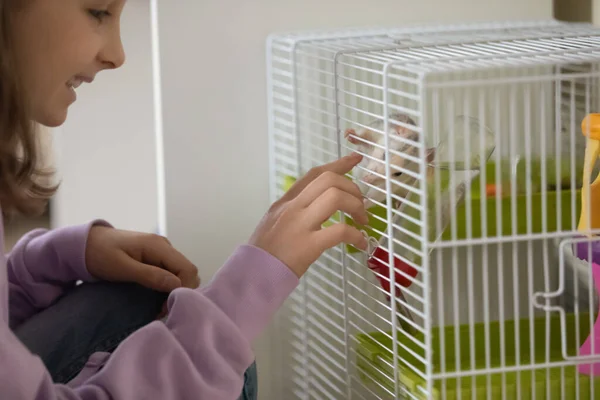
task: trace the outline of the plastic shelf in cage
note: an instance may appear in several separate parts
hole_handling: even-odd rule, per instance
[[[576,365],[559,366],[534,370],[510,371],[511,367],[518,365],[542,364],[565,361],[562,355],[562,334],[566,334],[567,354],[572,357],[578,354],[577,343],[583,343],[590,330],[589,315],[581,312],[577,318],[575,314],[566,314],[566,327],[562,327],[558,314],[552,314],[546,331],[546,316],[533,319],[533,336],[530,335],[530,319],[521,319],[517,327],[514,320],[504,321],[504,346],[501,345],[501,326],[499,321],[490,322],[488,327],[483,323],[475,324],[471,330],[470,325],[463,325],[458,328],[460,351],[455,347],[456,333],[454,325],[443,327],[441,338],[439,327],[432,328],[432,365],[434,374],[451,374],[457,371],[457,360],[460,371],[466,374],[460,378],[434,379],[432,399],[455,399],[459,398],[495,399],[575,399],[578,392],[581,399],[600,398],[600,378],[592,378],[588,375],[578,373]],[[357,365],[361,378],[365,385],[375,391],[385,388],[394,393],[392,333],[358,334]],[[417,399],[426,399],[420,387],[424,388],[425,382],[413,369],[419,370],[425,376],[425,366],[419,359],[425,357],[423,348],[418,342],[426,342],[422,334],[417,334],[416,341],[408,338],[403,332],[398,332],[398,348],[398,381]],[[516,354],[515,332],[519,334],[520,352]],[[444,342],[444,363],[440,360],[442,338]],[[590,379],[594,379],[594,396],[590,392],[591,388]],[[487,367],[493,371],[489,374],[480,372]],[[471,357],[471,339],[475,354]],[[486,334],[488,335],[489,345],[486,350]],[[505,365],[500,363],[504,357]],[[489,353],[489,359],[483,358]],[[534,345],[531,350],[528,344]],[[530,395],[535,390],[535,396]]]
[[[452,220],[441,236],[442,241],[480,238],[541,233],[544,232],[544,219],[546,224],[546,232],[566,231],[576,228],[571,215],[578,215],[580,211],[580,177],[575,182],[575,188],[571,188],[571,176],[581,177],[582,167],[578,165],[573,173],[570,159],[562,160],[559,165],[550,158],[543,163],[539,160],[522,160],[517,163],[502,160],[498,165],[493,161],[486,163],[482,172],[485,188],[479,178],[475,178],[464,201],[459,204]],[[374,206],[369,209],[369,225],[365,227],[355,224],[351,217],[346,216],[344,222],[367,231],[369,236],[379,240],[382,232],[387,231],[387,209],[381,206]],[[447,184],[447,175],[440,171],[440,181],[433,181],[429,184],[428,197],[430,205],[435,201],[435,183],[442,187]],[[297,178],[287,175],[284,180],[284,190],[288,190]],[[340,220],[336,213],[325,226]],[[359,252],[353,246],[347,246],[349,252]],[[488,190],[490,185],[496,185],[493,194]],[[420,215],[410,215],[419,219]],[[500,178],[497,183],[497,171]],[[557,169],[562,173],[557,176]],[[483,226],[488,227],[484,233]],[[482,219],[485,214],[485,225]],[[414,225],[413,230],[419,229]]]
[[[487,163],[483,172],[485,185],[500,185],[494,189],[499,193],[486,194],[486,188],[482,188],[480,179],[476,178],[472,184],[469,197],[458,208],[454,219],[457,239],[521,235],[531,233],[566,231],[577,228],[571,216],[579,214],[580,206],[582,165],[576,164],[573,171],[570,159],[563,159],[559,163],[551,158],[544,161],[534,159],[529,161],[522,159],[514,164],[507,160],[497,164],[493,162]],[[449,225],[440,240],[452,240],[452,230]],[[483,232],[482,216],[484,209],[487,229]],[[467,223],[471,215],[471,225]],[[496,175],[501,176],[498,183]],[[577,177],[572,183],[572,176]],[[544,221],[547,227],[544,231]],[[560,173],[557,177],[557,169]],[[574,183],[575,187],[570,186]]]

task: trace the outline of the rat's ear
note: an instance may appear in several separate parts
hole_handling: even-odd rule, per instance
[[[411,139],[417,141],[412,137],[418,134],[411,129],[392,123],[392,126],[396,132],[400,135],[404,137],[410,137]],[[392,117],[398,121],[408,125],[416,126],[416,125],[412,118],[404,114],[396,114]]]

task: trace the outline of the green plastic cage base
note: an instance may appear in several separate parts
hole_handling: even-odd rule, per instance
[[[473,388],[477,399],[502,399],[503,391],[506,399],[515,399],[520,385],[520,399],[563,399],[576,398],[577,389],[581,399],[600,399],[600,377],[594,378],[594,396],[591,395],[590,376],[577,373],[576,365],[515,372],[495,372],[488,375],[477,375],[434,380],[432,399],[453,399],[460,398],[471,399]],[[381,392],[381,386],[394,393],[391,333],[377,333],[357,335],[358,345],[356,362],[361,379],[370,389]],[[460,354],[459,371],[480,370],[486,368],[485,349],[485,337],[489,337],[489,369],[501,369],[500,322],[495,320],[489,324],[488,336],[484,322],[475,324],[472,333],[468,325],[461,325],[459,332]],[[397,348],[398,352],[399,382],[417,399],[427,399],[423,393],[425,381],[406,365],[408,364],[423,372],[425,368],[422,362],[409,353],[405,348],[424,358],[425,350],[399,331]],[[546,363],[546,316],[534,319],[533,339],[535,364]],[[550,316],[550,347],[549,362],[563,362],[561,336],[563,330],[557,313]],[[444,346],[444,373],[456,372],[455,328],[447,325],[443,328]],[[516,366],[515,320],[504,321],[505,342],[504,351],[505,367]],[[530,341],[530,320],[521,318],[518,327],[520,349],[519,365],[531,364]],[[577,320],[575,314],[566,314],[566,329],[567,355],[577,356],[576,326]],[[432,361],[434,374],[442,372],[442,363],[440,357],[440,328],[434,327],[432,333]],[[578,321],[579,333],[579,345],[583,344],[590,331],[589,314],[580,312]],[[474,338],[475,362],[472,369],[470,342]],[[545,393],[548,373],[550,377],[549,393]],[[423,334],[417,334],[417,341],[424,342]],[[533,397],[532,385],[535,389]]]
[[[456,210],[453,221],[444,231],[439,240],[444,241],[452,240],[477,239],[484,237],[490,238],[504,236],[542,233],[545,219],[547,232],[566,231],[575,229],[580,211],[580,190],[572,190],[546,191],[545,196],[540,192],[541,168],[539,161],[531,163],[528,169],[524,163],[517,165],[515,180],[517,194],[514,199],[516,230],[513,230],[512,222],[513,198],[509,195],[500,197],[498,207],[496,195],[481,199],[481,184],[479,176],[472,181],[470,193]],[[379,241],[381,236],[379,232],[387,232],[387,209],[381,206],[374,206],[369,209],[369,226],[356,225],[351,217],[345,216],[345,223],[363,229],[372,237]],[[556,163],[546,162],[546,183],[553,186],[562,183],[556,181]],[[485,168],[485,184],[496,183],[496,166],[494,162],[488,162]],[[510,165],[505,162],[500,164],[500,181],[506,183],[511,181]],[[570,185],[570,165],[563,161],[560,169],[563,183]],[[291,176],[284,176],[284,190],[287,191],[294,183],[296,179]],[[420,221],[420,213],[417,209],[409,208],[405,213]],[[418,226],[408,222],[404,227],[421,237]],[[443,189],[448,184],[448,176],[440,172],[440,184]],[[486,232],[483,232],[481,214],[482,209],[486,209]],[[339,220],[339,214],[337,213],[323,226],[327,226]],[[531,182],[532,195],[528,196],[526,192],[527,181]],[[346,250],[351,254],[359,251],[352,246],[348,245]],[[433,199],[433,185],[429,185],[429,200]],[[579,166],[576,170],[576,176],[580,177],[581,173]],[[470,213],[471,223],[469,229],[467,217]],[[510,187],[505,186],[503,190],[510,193]],[[500,214],[500,225],[498,225],[498,214]],[[576,186],[581,182],[576,181]],[[556,210],[561,210],[560,214]]]

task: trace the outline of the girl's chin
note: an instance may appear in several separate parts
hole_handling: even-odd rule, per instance
[[[74,89],[66,86],[60,90],[53,96],[51,101],[46,102],[47,106],[43,107],[39,107],[35,113],[35,121],[40,124],[52,128],[57,127],[63,124],[66,120],[69,107],[75,102],[77,97]]]
[[[36,122],[42,125],[50,128],[54,128],[63,125],[66,120],[68,109],[66,108],[63,110],[55,110],[50,113],[45,113],[35,119]]]

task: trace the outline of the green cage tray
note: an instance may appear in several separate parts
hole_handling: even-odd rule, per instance
[[[576,398],[577,388],[581,399],[600,399],[600,378],[594,378],[594,396],[590,392],[590,379],[588,375],[579,374],[575,366],[565,366],[562,372],[560,367],[530,371],[492,373],[490,379],[490,392],[488,397],[488,375],[478,375],[459,378],[446,378],[445,383],[445,398],[441,380],[434,380],[433,385],[433,399],[457,399],[459,390],[462,399],[471,399],[474,379],[477,399],[501,399],[504,391],[507,399],[517,399],[517,375],[520,376],[521,399],[562,399],[563,390],[565,394],[564,399]],[[374,390],[381,390],[375,382],[393,392],[394,386],[392,381],[393,367],[391,333],[387,336],[382,333],[377,333],[357,335],[358,342],[356,362],[361,378],[366,385]],[[421,371],[425,371],[423,364],[401,347],[405,346],[417,355],[424,357],[424,350],[404,335],[398,333],[398,352],[399,380],[414,397],[425,400],[424,394],[417,388],[424,385],[425,381],[404,363],[408,363]],[[485,353],[485,324],[479,323],[474,326],[474,336],[470,332],[468,324],[460,327],[460,371],[471,370],[470,338],[474,337],[475,359],[475,369],[482,369],[486,367]],[[534,333],[535,363],[546,363],[546,317],[541,317],[534,320]],[[550,362],[562,362],[561,335],[562,329],[559,316],[555,314],[550,317]],[[445,359],[444,372],[449,373],[456,371],[456,363],[455,330],[453,326],[446,326],[443,331],[445,350]],[[501,368],[500,324],[497,320],[489,323],[490,368]],[[530,344],[530,323],[528,319],[522,319],[519,324],[520,364],[531,364]],[[516,366],[515,341],[515,320],[505,321],[505,366]],[[576,319],[574,314],[566,314],[567,355],[575,356],[578,352],[576,337]],[[432,338],[432,360],[434,373],[440,373],[442,367],[440,357],[440,329],[434,328]],[[579,313],[579,343],[583,344],[589,332],[589,314]],[[546,393],[547,370],[550,376],[549,394]],[[535,396],[532,397],[531,385],[535,385]],[[422,342],[424,337],[420,334],[416,339]]]
[[[573,190],[549,190],[543,195],[539,189],[539,182],[541,182],[541,165],[539,161],[532,161],[529,171],[523,162],[517,166],[516,180],[517,194],[515,199],[516,223],[516,232],[512,226],[512,197],[509,195],[500,197],[499,208],[494,195],[481,200],[481,184],[479,176],[472,182],[470,194],[455,211],[454,220],[457,241],[469,238],[477,239],[483,237],[481,214],[482,208],[485,207],[487,232],[486,237],[491,237],[542,233],[545,218],[547,232],[560,230],[564,231],[574,229],[572,218],[575,214],[575,226],[580,212],[580,190],[576,190],[573,197]],[[354,223],[351,217],[345,217],[345,222],[364,230],[378,241],[381,236],[379,232],[386,232],[387,226],[386,220],[387,216],[386,208],[381,206],[370,207],[369,228]],[[558,186],[556,180],[556,164],[549,160],[546,164],[546,181],[549,186]],[[494,162],[488,162],[485,169],[485,184],[496,183],[496,166]],[[510,164],[501,162],[500,174],[502,182],[510,182]],[[562,179],[570,186],[570,169],[570,165],[564,161],[561,166]],[[440,241],[452,240],[452,228],[450,224],[441,236]],[[284,182],[284,190],[288,190],[295,181],[294,177],[286,176]],[[415,224],[407,223],[404,228],[422,236]],[[409,209],[407,213],[418,220],[420,212],[415,209]],[[443,188],[447,183],[448,177],[440,173],[440,182]],[[528,179],[531,183],[532,193],[529,197],[525,190]],[[352,253],[359,252],[353,246],[347,246],[347,252]],[[471,217],[470,236],[467,218],[469,208]],[[430,184],[429,199],[433,199],[434,189]],[[339,222],[339,215],[335,214],[331,221]],[[544,218],[542,205],[545,199],[546,214]],[[497,226],[497,217],[500,212],[501,225]],[[580,178],[582,174],[578,166],[576,176]],[[561,214],[556,213],[560,203]],[[531,207],[528,210],[528,199]]]

